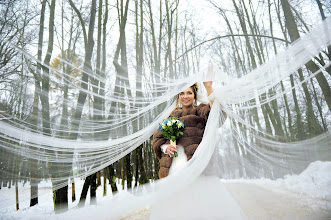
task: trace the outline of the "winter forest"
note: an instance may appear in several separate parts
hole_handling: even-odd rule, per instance
[[[74,207],[83,207],[85,203],[96,204],[101,198],[157,181],[160,164],[153,150],[152,139],[159,122],[168,116],[178,93],[195,82],[206,72],[209,63],[213,63],[215,72],[214,86],[228,118],[220,129],[220,136],[216,148],[221,173],[220,178],[226,181],[242,179],[253,180],[264,179],[275,181],[289,175],[299,175],[314,163],[320,178],[315,180],[316,196],[328,204],[324,211],[331,215],[331,190],[326,186],[331,184],[330,168],[331,152],[331,20],[331,2],[326,0],[120,0],[2,0],[0,4],[0,206],[4,206],[0,214],[0,219],[24,218],[24,215],[11,214],[21,208],[19,197],[21,190],[26,193],[24,210],[40,205],[43,183],[47,182],[53,193],[48,195],[52,210],[56,213],[62,213]],[[6,190],[10,193],[11,202],[4,197]],[[299,193],[309,191],[304,186]],[[323,181],[323,187],[317,187]]]

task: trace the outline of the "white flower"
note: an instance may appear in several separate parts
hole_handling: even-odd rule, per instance
[[[167,125],[169,126],[173,126],[172,125],[171,121],[168,121]]]
[[[165,129],[166,127],[166,125],[164,124],[162,124],[162,128]]]
[[[172,122],[172,124],[176,123],[176,120],[173,119]]]
[[[181,126],[182,128],[181,123],[176,124],[178,125],[178,128],[181,128]]]

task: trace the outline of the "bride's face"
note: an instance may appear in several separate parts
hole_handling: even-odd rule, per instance
[[[186,89],[180,93],[179,94],[179,101],[182,105],[184,107],[188,107],[192,106],[195,98],[194,95],[193,89],[194,88],[190,87]]]

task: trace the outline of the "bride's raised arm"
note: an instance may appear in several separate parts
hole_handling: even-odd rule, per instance
[[[212,87],[213,81],[207,81],[203,82],[203,83],[207,91],[208,98],[214,91]],[[214,75],[214,68],[213,64],[209,64],[207,74],[207,80],[209,75],[210,77],[213,73]],[[213,104],[214,100],[210,100],[210,108]]]

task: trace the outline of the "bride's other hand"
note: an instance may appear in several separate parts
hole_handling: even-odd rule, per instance
[[[177,151],[178,146],[168,145],[167,149],[166,150],[166,151],[171,158],[176,150]]]
[[[213,78],[214,72],[214,67],[212,63],[210,63],[208,67],[207,73],[206,75],[206,79],[208,80],[212,78]],[[212,86],[213,81],[206,81],[204,82],[203,82],[205,87],[206,87],[207,90],[213,87]]]
[[[212,87],[213,81],[206,81],[204,82],[203,82],[205,87],[207,91],[207,95],[209,96],[214,91]],[[214,67],[212,63],[210,63],[208,67],[207,75],[206,79],[212,79],[214,74],[215,74],[214,71]],[[210,101],[210,106],[212,106],[213,102],[214,101]]]
[[[205,87],[207,88],[205,89],[212,88],[212,85],[213,81],[206,81],[208,82],[203,82]]]

